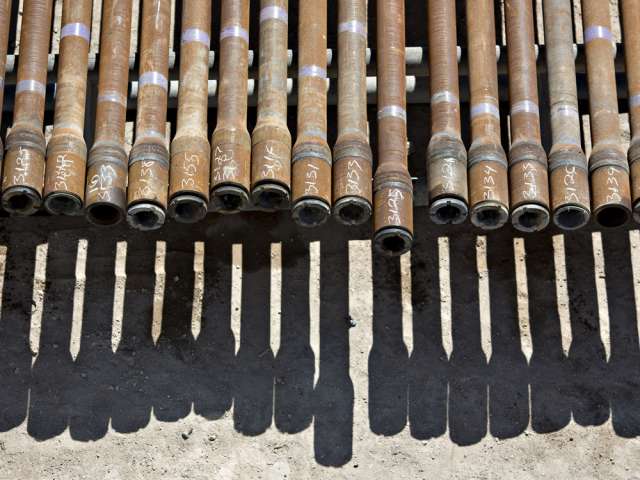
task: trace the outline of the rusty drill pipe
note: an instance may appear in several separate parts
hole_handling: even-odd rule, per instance
[[[207,214],[209,201],[210,153],[210,146],[207,133],[208,78],[209,70],[208,61],[210,48],[211,16],[212,7],[210,0],[191,0],[183,4],[182,21],[180,74],[180,81],[177,120],[177,131],[171,146],[171,156],[169,198],[169,215],[181,223],[194,223],[204,218]]]
[[[248,67],[249,20],[250,0],[223,0],[221,14],[220,53],[220,64],[218,97],[217,124],[211,140],[212,158],[211,185],[211,205],[214,210],[224,214],[235,213],[246,208],[249,204],[251,149],[251,140],[247,127],[247,110],[248,106],[247,89]]]
[[[43,132],[47,69],[47,62],[50,40],[53,0],[25,0],[23,7],[23,20],[20,41],[20,56],[17,79],[13,126],[6,140],[6,151],[2,190],[2,205],[7,212],[14,214],[31,215],[41,206],[45,172],[45,138]]]
[[[374,181],[374,248],[385,255],[400,255],[410,250],[413,242],[413,185],[408,169],[406,101],[405,66],[405,7],[404,0],[377,0],[378,83],[378,164]]]
[[[592,200],[593,212],[598,223],[604,227],[617,227],[627,223],[631,214],[631,198],[628,162],[621,141],[614,60],[615,50],[608,3],[601,0],[582,0],[583,26],[586,54],[592,148],[589,164],[591,178]]]
[[[574,230],[584,227],[589,221],[591,215],[588,170],[587,160],[581,145],[580,122],[573,43],[572,5],[570,0],[544,0],[544,20],[546,44],[546,56],[550,102],[552,138],[553,142],[549,158],[549,167],[551,202],[555,226],[565,230]]]
[[[511,222],[516,229],[525,232],[535,232],[546,228],[550,220],[548,171],[547,156],[541,142],[535,47],[532,0],[506,0],[505,5],[508,52],[509,92],[511,111],[510,119],[511,129],[511,145],[509,153],[509,170],[511,210]]]
[[[461,130],[457,51],[456,10],[456,0],[428,0],[429,57],[431,108],[431,135],[427,155],[427,175],[431,220],[437,224],[460,224],[468,217],[467,152],[461,138]]]
[[[103,8],[97,106],[96,115],[95,141],[89,153],[85,197],[85,213],[88,220],[94,225],[103,226],[115,225],[126,217],[127,157],[125,150],[125,134],[132,11],[132,0],[104,0]]]
[[[63,4],[58,75],[57,80],[53,134],[48,143],[44,192],[44,206],[51,214],[78,215],[83,208],[86,170],[87,149],[83,134],[85,110],[89,50],[93,0],[65,0]]]
[[[640,0],[622,0],[623,31],[624,35],[626,69],[629,93],[629,104],[631,135],[632,135],[628,158],[630,164],[633,207],[633,214],[636,222],[640,222],[640,93],[640,33],[638,29],[640,22]]]
[[[12,4],[12,0],[0,0],[0,106],[3,105],[4,95],[4,79],[9,39],[11,14]],[[0,137],[0,166],[2,161],[4,152],[4,146]],[[0,108],[0,122],[2,117],[2,108]]]
[[[327,56],[326,52],[327,38],[327,0],[319,0],[311,2],[300,2],[299,7],[298,99],[297,138],[292,153],[292,191],[293,203],[292,214],[295,221],[301,226],[314,227],[322,224],[331,216],[332,189],[332,158],[331,151],[327,143]]]
[[[287,64],[288,0],[262,0],[260,16],[260,47],[258,113],[257,123],[252,136],[252,161],[251,165],[252,175],[251,190],[253,203],[260,208],[270,211],[286,208],[290,205],[291,185],[291,135],[287,126]]]
[[[501,144],[500,124],[495,33],[494,4],[493,0],[468,0],[467,5],[467,35],[468,39],[472,145],[469,150],[468,161],[469,188],[471,220],[474,225],[486,230],[501,228],[509,219],[509,192],[506,154]]]
[[[168,67],[171,14],[171,0],[143,0],[139,79],[140,90],[137,103],[136,136],[129,158],[129,180],[127,192],[128,202],[127,221],[133,228],[143,231],[159,229],[165,223],[167,205],[169,172],[169,153],[166,140],[166,120],[168,96]]]
[[[367,39],[367,0],[339,0],[338,50],[338,136],[334,149],[333,186],[333,207],[334,215],[339,222],[346,225],[358,225],[367,222],[372,214],[372,153],[369,141],[367,118],[366,59]]]

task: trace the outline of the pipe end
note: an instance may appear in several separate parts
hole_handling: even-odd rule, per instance
[[[164,224],[166,217],[165,211],[157,205],[150,203],[140,203],[129,207],[127,214],[127,221],[132,228],[141,231],[152,231],[161,228]]]
[[[555,226],[564,230],[571,231],[580,229],[586,226],[590,219],[590,211],[583,207],[575,205],[566,205],[559,208],[554,212],[553,219]]]
[[[611,205],[606,205],[596,211],[595,216],[597,222],[601,227],[608,228],[615,228],[623,226],[630,220],[631,212],[625,206],[617,204],[609,204]]]
[[[515,208],[511,215],[512,226],[521,232],[530,233],[537,232],[543,230],[548,226],[550,219],[550,214],[548,209],[542,206],[534,204],[526,204],[519,207]]]
[[[15,186],[6,190],[2,196],[2,206],[8,213],[18,215],[23,215],[25,216],[34,214],[40,207],[42,203],[42,196],[32,188],[21,186]]]
[[[196,223],[205,218],[208,212],[208,206],[206,201],[201,197],[194,195],[179,195],[172,199],[169,205],[168,210],[170,216],[180,223],[191,224]]]
[[[325,223],[331,214],[331,209],[327,203],[316,199],[303,199],[295,204],[292,210],[292,215],[294,220],[298,225],[309,228],[317,227]]]
[[[369,221],[373,213],[371,204],[365,199],[358,197],[344,197],[336,202],[334,206],[334,215],[341,224],[348,226],[356,226],[361,225]]]
[[[472,209],[471,216],[471,221],[473,225],[484,230],[495,230],[504,226],[507,222],[509,218],[509,213],[507,208],[503,204],[494,202],[486,202],[478,205]]]
[[[376,251],[387,256],[400,256],[410,251],[413,243],[413,236],[411,233],[404,229],[396,227],[388,227],[377,232],[374,236],[374,247]]]
[[[640,201],[635,204],[633,212],[633,217],[635,221],[635,222],[640,223]]]
[[[47,196],[44,201],[44,206],[49,213],[53,215],[59,215],[76,216],[81,214],[83,206],[82,201],[75,195],[64,192],[55,192]]]
[[[261,209],[268,211],[275,211],[289,208],[290,204],[290,194],[289,189],[281,185],[272,183],[265,183],[255,187],[252,192],[252,200],[254,205]]]
[[[468,215],[468,207],[465,201],[454,198],[444,198],[434,201],[430,206],[429,211],[431,220],[436,224],[442,225],[463,223],[466,219]]]
[[[247,192],[242,187],[231,185],[225,185],[214,189],[211,194],[211,206],[214,211],[223,214],[232,214],[237,213],[247,208],[250,202]]]
[[[111,203],[96,202],[86,207],[85,211],[85,215],[88,221],[94,225],[99,226],[113,226],[122,222],[126,214],[124,210]]]

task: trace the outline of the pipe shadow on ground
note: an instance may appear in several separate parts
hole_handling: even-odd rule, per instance
[[[522,352],[512,231],[486,236],[490,319],[489,329],[482,327],[476,235],[465,228],[436,229],[420,221],[427,213],[417,208],[416,244],[410,262],[413,349],[404,342],[401,261],[373,256],[372,272],[373,324],[349,328],[349,239],[367,238],[367,229],[350,232],[332,224],[315,232],[298,231],[283,213],[275,223],[271,216],[259,214],[225,218],[187,229],[173,226],[157,234],[143,235],[120,228],[106,231],[87,228],[81,220],[39,218],[3,220],[2,244],[8,245],[0,327],[0,429],[5,432],[27,421],[27,432],[36,440],[51,439],[68,429],[76,441],[95,441],[109,432],[132,433],[146,427],[154,415],[160,421],[175,422],[193,412],[214,422],[230,412],[237,432],[253,437],[273,427],[292,435],[313,427],[315,460],[322,465],[342,466],[353,457],[354,386],[349,373],[349,338],[370,327],[373,339],[368,354],[368,418],[371,432],[392,437],[407,428],[415,439],[426,440],[447,435],[458,445],[473,445],[489,435],[513,439],[529,428],[541,434],[561,430],[573,419],[578,425],[600,425],[611,419],[616,434],[627,439],[640,435],[640,354],[629,233],[625,231],[602,233],[609,312],[610,358],[605,352],[598,306],[592,233],[564,235],[571,342],[564,352],[554,258],[553,232],[525,238],[531,359]],[[69,353],[74,303],[76,245],[82,238],[87,240],[86,280],[80,346],[75,358]],[[29,341],[37,245],[48,243],[41,332],[33,365]],[[282,277],[279,349],[272,351],[270,311],[272,243],[281,242]],[[310,244],[320,241],[319,351],[312,350]],[[199,336],[192,335],[192,304],[194,292],[194,239],[204,243],[204,288]],[[439,237],[449,238],[451,332],[443,331]],[[117,241],[126,241],[126,284],[121,328],[113,325]],[[240,338],[234,338],[232,277],[241,250]],[[167,242],[163,268],[157,269],[157,241]],[[154,314],[163,318],[157,341],[152,337]],[[483,348],[487,330],[490,336],[490,356]],[[158,274],[165,279],[158,304]],[[122,329],[115,344],[112,349],[112,329]],[[446,333],[451,339],[449,356],[442,338]],[[314,385],[317,353],[319,370]]]

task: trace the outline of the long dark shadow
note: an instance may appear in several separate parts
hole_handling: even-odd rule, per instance
[[[615,432],[622,437],[629,438],[640,436],[640,343],[638,330],[630,240],[626,231],[603,233],[603,247],[604,251],[610,325],[611,351],[608,376],[611,406],[612,421]]]
[[[122,321],[121,337],[114,356],[114,391],[112,403],[112,428],[119,433],[132,433],[147,426],[150,420],[151,411],[155,395],[159,392],[154,387],[154,374],[157,370],[157,355],[151,332],[155,279],[154,270],[156,250],[156,237],[129,231],[127,240],[126,283],[124,302],[124,313]]]
[[[321,245],[320,284],[320,351],[319,376],[313,395],[314,427],[314,443],[315,459],[319,464],[327,466],[343,466],[353,457],[353,424],[354,388],[349,373],[349,296],[348,291],[349,267],[348,242],[335,233],[323,239]]]
[[[80,348],[73,367],[71,409],[69,419],[70,436],[75,440],[84,441],[94,441],[104,437],[108,431],[114,387],[116,383],[111,337],[112,331],[117,235],[107,235],[101,230],[89,229],[88,240],[85,293]]]
[[[161,332],[156,343],[158,363],[155,367],[153,376],[155,393],[154,398],[154,414],[158,420],[170,422],[176,421],[187,416],[191,410],[193,385],[199,383],[193,368],[195,357],[195,347],[191,329],[194,277],[193,267],[194,257],[194,243],[192,233],[171,224],[167,228],[174,228],[175,234],[167,241],[166,261],[165,265],[166,277]]]
[[[241,303],[240,347],[236,355],[233,417],[236,430],[246,435],[258,435],[263,433],[271,426],[273,413],[273,374],[274,356],[270,344],[270,238],[266,235],[260,235],[244,242],[242,248],[242,269],[243,273]]]
[[[476,258],[475,235],[453,236],[450,242],[451,259],[452,325],[453,348],[450,360],[449,381],[449,428],[451,440],[460,445],[469,445],[479,442],[487,433],[487,360],[481,344],[480,312]]]
[[[490,431],[493,436],[499,438],[513,438],[523,433],[529,423],[529,389],[527,375],[528,366],[526,358],[522,350],[518,314],[516,275],[514,259],[513,239],[510,235],[498,236],[488,236],[487,249],[487,259],[489,271],[492,354],[489,363],[489,413]]]
[[[601,339],[593,251],[592,238],[588,231],[566,237],[566,255],[567,277],[571,318],[572,342],[568,356],[569,376],[572,382],[571,399],[573,418],[580,426],[601,425],[609,419],[609,402],[607,388],[607,364],[604,346]]]
[[[403,338],[402,327],[402,293],[400,259],[383,257],[374,253],[373,262],[373,342],[369,356],[369,419],[372,432],[383,435],[393,435],[402,431],[406,425],[407,417],[408,387],[408,350]]]
[[[233,402],[233,376],[235,361],[235,341],[231,326],[232,254],[232,242],[214,230],[207,237],[204,247],[204,266],[205,272],[202,316],[200,333],[195,343],[194,377],[199,381],[193,385],[194,412],[208,419],[218,419],[231,409]]]
[[[296,433],[304,430],[310,426],[313,416],[312,403],[314,384],[315,356],[310,344],[310,333],[309,282],[310,268],[309,243],[299,236],[283,241],[282,250],[282,301],[280,347],[276,355],[275,364],[274,420],[278,430],[289,433]]]
[[[75,235],[63,232],[51,232],[48,238],[48,255],[46,259],[46,286],[44,294],[41,330],[38,355],[32,369],[30,404],[27,429],[31,437],[41,440],[52,438],[63,433],[67,427],[70,408],[71,393],[69,389],[72,377],[73,361],[70,351],[70,340],[73,310],[73,295],[75,283],[75,260],[78,242]]]
[[[554,255],[552,236],[528,237],[525,242],[530,325],[532,342],[532,353],[529,369],[529,378],[531,394],[531,424],[534,431],[541,433],[548,433],[560,430],[571,421],[570,384],[567,358],[563,351],[562,334],[558,309],[558,295],[553,261]]]
[[[0,432],[8,431],[23,423],[27,416],[32,357],[29,345],[30,320],[32,305],[32,293],[36,248],[38,244],[46,242],[46,238],[40,230],[31,228],[24,221],[13,219],[3,221],[2,236],[3,244],[7,246],[7,254],[4,286],[2,294],[2,317],[0,321],[0,381],[3,385],[0,389]]]
[[[448,373],[448,359],[443,343],[440,303],[439,251],[437,237],[426,222],[418,222],[415,227],[416,240],[411,255],[412,293],[413,327],[413,347],[408,366],[408,415],[410,430],[413,437],[422,440],[438,437],[446,433],[447,425]],[[427,211],[415,210],[419,212],[426,217]]]

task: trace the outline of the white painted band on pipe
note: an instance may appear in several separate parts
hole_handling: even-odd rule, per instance
[[[492,116],[500,121],[500,115],[499,108],[493,103],[486,102],[482,102],[472,106],[471,111],[471,120],[481,116],[488,115]]]
[[[140,76],[138,81],[140,89],[146,86],[158,86],[168,92],[168,81],[166,77],[162,73],[154,71],[150,71],[144,73]]]
[[[367,28],[366,24],[356,20],[344,22],[338,25],[338,34],[345,33],[352,33],[357,34],[361,36],[366,40],[367,36]]]
[[[450,91],[444,90],[446,91],[435,92],[431,97],[431,104],[445,103],[454,104],[458,105],[460,103],[459,98],[456,94]]]
[[[236,38],[240,38],[244,40],[248,45],[249,41],[249,36],[248,31],[240,26],[228,26],[221,30],[220,37],[221,41],[227,38],[235,37]]]
[[[327,77],[327,73],[326,69],[320,66],[316,65],[306,65],[300,67],[298,74],[299,78],[305,78],[310,77],[326,79]]]
[[[279,20],[288,25],[288,14],[286,10],[278,6],[269,6],[262,9],[260,13],[260,23],[269,20]]]
[[[98,96],[97,102],[108,102],[117,103],[125,107],[127,106],[127,101],[126,96],[116,91],[110,90],[102,92]]]
[[[535,102],[527,100],[517,102],[511,106],[511,116],[523,113],[532,114],[539,116],[539,107]]]
[[[407,115],[406,111],[403,107],[395,105],[392,105],[384,107],[377,112],[377,116],[378,120],[390,117],[398,118],[402,120],[406,123],[407,119]]]
[[[208,33],[200,29],[194,28],[190,28],[182,32],[181,39],[181,44],[183,45],[187,43],[197,42],[202,44],[210,48],[210,37]]]
[[[60,38],[61,40],[69,36],[75,36],[80,37],[90,43],[90,29],[87,25],[80,23],[70,23],[63,26],[61,30]]]
[[[46,86],[42,83],[38,81],[34,80],[22,80],[16,84],[16,95],[22,93],[35,93],[39,94],[44,97],[46,94]]]

